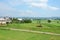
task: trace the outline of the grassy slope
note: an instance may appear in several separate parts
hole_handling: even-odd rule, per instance
[[[19,24],[16,23],[10,24],[7,26],[6,27],[12,28],[25,29],[31,30],[42,31],[52,32],[56,33],[60,33],[60,24],[58,23],[55,22],[57,21],[52,21],[52,23],[47,23],[47,21],[46,20],[42,20],[41,22],[43,27],[42,28],[36,27],[38,25],[37,21],[33,21],[33,23],[26,23],[22,24],[24,23],[21,24],[17,23]]]
[[[41,31],[53,32],[56,33],[60,33],[60,27],[55,26],[55,24],[47,24],[49,23],[45,24],[47,23],[43,24],[42,23],[43,27],[42,28],[36,27],[38,24],[30,23],[29,24],[25,23],[26,24],[11,24],[5,27],[13,28],[24,29],[32,30]],[[58,24],[57,23],[57,25],[58,25]]]
[[[55,36],[51,35],[41,34],[32,33],[22,32],[16,31],[4,30],[0,30],[0,40],[60,40],[60,36]]]

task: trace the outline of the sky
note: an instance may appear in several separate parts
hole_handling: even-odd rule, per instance
[[[0,0],[0,16],[4,16],[17,17],[60,17],[60,0]]]

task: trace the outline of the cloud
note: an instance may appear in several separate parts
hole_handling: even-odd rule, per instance
[[[7,0],[8,4],[12,6],[22,5],[21,4],[23,3],[22,0]]]
[[[52,10],[59,10],[59,8],[55,7],[53,7],[49,6],[49,9]]]
[[[34,13],[30,10],[19,10],[21,9],[17,10],[17,9],[10,6],[4,3],[0,2],[0,12],[1,16],[0,14],[1,17],[2,15],[4,16],[15,16],[13,15],[18,16],[27,16],[34,15]],[[3,15],[3,14],[4,14],[4,15]]]
[[[47,7],[47,4],[48,0],[34,0],[29,4],[32,6],[43,8]]]
[[[26,3],[33,7],[37,7],[45,9],[54,10],[59,10],[59,8],[51,6],[48,5],[48,0],[30,0],[32,1],[28,0],[30,1],[24,0],[30,3]]]
[[[47,3],[49,1],[47,0],[39,0],[44,3],[44,2]]]
[[[35,7],[46,8],[48,6],[44,3],[32,3],[31,6]]]
[[[32,2],[34,0],[21,0],[24,2]]]
[[[10,5],[6,4],[7,3],[0,2],[0,11],[4,11],[3,12],[7,11],[8,13],[8,11],[11,12],[9,11],[14,12],[20,12],[22,10],[19,10]]]
[[[10,11],[14,11],[17,12],[15,11],[20,12],[22,10],[16,10],[18,9],[14,8],[15,6],[22,5],[24,3],[25,4],[26,2],[26,5],[34,7],[36,7],[44,9],[55,10],[59,10],[59,8],[48,5],[48,0],[6,0],[7,3],[1,2],[0,3],[0,10]],[[29,9],[28,8],[28,10],[29,10]]]
[[[16,6],[24,4],[23,3],[27,5],[32,7],[36,7],[44,9],[57,10],[59,10],[59,8],[52,6],[48,5],[48,0],[7,0],[7,3],[11,6],[15,7]]]
[[[48,14],[46,16],[49,15],[50,16],[48,13],[50,13],[51,12],[51,14],[54,14],[52,12],[55,12],[55,10],[59,10],[60,9],[54,6],[51,6],[48,4],[48,0],[6,0],[6,2],[5,1],[4,2],[0,2],[0,16],[2,14],[2,15],[7,15],[7,16],[45,16],[45,14],[44,13]],[[38,9],[38,8],[41,8],[41,9]],[[43,8],[44,10],[42,10]],[[39,12],[38,10],[40,10]],[[20,8],[21,5],[21,8]],[[28,6],[28,9],[27,6]],[[51,12],[52,9],[52,12]],[[48,13],[47,13],[48,10]],[[30,6],[32,6],[30,7]],[[23,7],[25,7],[23,8]],[[23,6],[24,5],[24,6]],[[23,7],[22,6],[23,6]],[[32,7],[32,8],[31,8]],[[31,8],[31,9],[30,8]],[[34,9],[35,8],[35,9]],[[47,9],[47,10],[46,9]],[[46,10],[46,11],[45,10]],[[54,10],[54,11],[53,11]]]
[[[10,10],[10,8],[6,5],[4,3],[0,3],[0,10]]]

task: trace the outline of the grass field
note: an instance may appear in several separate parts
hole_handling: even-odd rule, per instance
[[[41,21],[42,27],[35,27],[40,24],[36,22],[38,21],[33,21],[33,23],[16,23],[10,24],[4,27],[12,28],[23,29],[34,30],[38,31],[42,31],[46,32],[44,31],[48,32],[59,33],[60,33],[60,23],[57,23],[56,20],[52,21],[51,23],[47,23],[47,21],[45,20],[43,20]]]
[[[7,30],[1,30],[0,28],[0,40],[60,40],[60,36],[49,35],[43,34],[34,33],[26,32],[17,31]],[[36,31],[40,31],[47,32],[56,33],[60,34],[60,23],[57,23],[57,20],[52,20],[52,22],[50,23],[47,22],[47,20],[41,20],[42,27],[35,27],[41,23],[38,23],[37,19],[36,21],[33,21],[33,23],[14,23],[2,26],[0,26],[1,27],[6,28],[10,28],[23,29]]]
[[[56,36],[43,34],[32,33],[26,32],[15,31],[7,30],[0,30],[0,40],[60,40],[60,36]]]

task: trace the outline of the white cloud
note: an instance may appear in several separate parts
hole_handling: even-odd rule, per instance
[[[35,3],[37,2],[33,2],[29,4],[33,7],[34,7],[45,8],[43,9],[47,8],[48,4],[47,6],[47,1],[46,0],[42,1],[44,0],[39,0],[39,2]]]
[[[7,0],[8,4],[2,3],[0,1],[0,10],[5,9],[5,10],[9,10],[14,11],[12,10],[16,11],[16,9],[11,7],[14,6],[14,7],[18,5],[23,5],[21,4],[25,3],[30,6],[35,7],[37,7],[45,9],[54,10],[58,10],[59,8],[51,6],[48,5],[48,0]],[[17,11],[19,11],[18,9]],[[10,5],[10,6],[9,7],[9,5]]]
[[[16,12],[16,15],[24,16],[28,16],[34,14],[31,10],[16,10],[16,9],[11,7],[4,3],[1,3],[0,1],[0,13],[4,13],[3,17],[4,16],[11,16],[15,14]]]
[[[4,3],[0,3],[0,10],[8,10],[12,9],[12,8],[5,4]]]
[[[16,9],[11,7],[4,3],[1,3],[0,1],[0,14],[3,14],[3,16],[4,16],[8,15],[6,16],[12,15],[16,13],[20,13],[20,10],[16,10]],[[0,15],[0,16],[1,16],[2,15]]]
[[[21,0],[24,2],[32,2],[34,0]]]
[[[59,10],[59,8],[55,7],[53,7],[49,6],[49,9],[54,10]]]
[[[21,5],[23,3],[22,0],[7,0],[9,5],[14,6]]]
[[[40,2],[45,3],[49,2],[47,1],[49,0],[40,0]]]
[[[47,5],[43,3],[32,3],[31,5],[36,7],[45,8],[47,7]]]
[[[59,8],[51,6],[48,5],[48,0],[35,0],[39,2],[33,2],[29,4],[33,7],[37,7],[45,9],[56,10],[60,9]]]
[[[4,14],[5,15],[13,15],[11,16],[15,15],[16,16],[16,15],[25,16],[29,16],[33,15],[34,16],[38,15],[36,11],[34,14],[34,11],[27,9],[29,10],[25,9],[27,10],[21,10],[22,8],[18,10],[17,8],[13,8],[15,7],[23,4],[24,3],[25,3],[29,6],[36,7],[44,9],[53,10],[59,10],[59,8],[48,5],[48,0],[6,0],[9,1],[5,4],[4,2],[0,2],[0,13],[5,13]],[[15,13],[16,13],[17,14],[15,14]],[[2,15],[3,15],[3,14],[2,14]]]
[[[48,5],[48,0],[6,0],[8,1],[8,5],[9,4],[12,6],[23,5],[21,4],[25,3],[30,6],[33,7],[37,7],[45,9],[56,10],[60,9],[59,8],[51,6]]]

